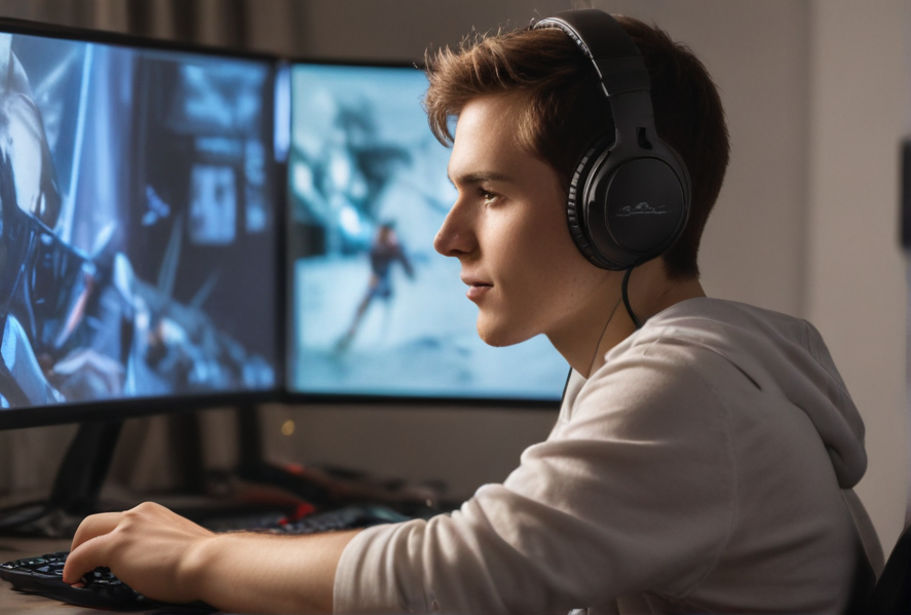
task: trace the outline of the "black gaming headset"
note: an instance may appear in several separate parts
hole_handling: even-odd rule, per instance
[[[593,63],[611,110],[616,133],[598,139],[581,158],[571,177],[567,208],[568,225],[576,245],[593,264],[606,269],[619,270],[629,269],[658,256],[671,246],[684,229],[690,209],[690,179],[684,163],[672,148],[661,140],[656,131],[650,94],[650,80],[641,53],[621,25],[607,13],[596,9],[578,9],[559,13],[534,23],[533,29],[555,27],[565,31]]]

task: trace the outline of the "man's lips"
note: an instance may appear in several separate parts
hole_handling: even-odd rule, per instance
[[[476,279],[468,278],[463,278],[462,281],[469,287],[466,293],[467,298],[473,301],[477,301],[487,293],[493,285],[491,283]]]

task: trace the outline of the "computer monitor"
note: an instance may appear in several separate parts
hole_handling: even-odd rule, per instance
[[[456,195],[446,175],[449,151],[432,136],[421,101],[428,84],[424,72],[416,67],[346,63],[293,62],[290,67],[291,133],[288,161],[288,307],[287,386],[291,393],[312,397],[450,401],[495,400],[499,403],[551,403],[560,397],[569,367],[543,336],[509,348],[487,347],[475,332],[476,306],[465,297],[465,288],[459,278],[459,262],[434,252],[432,241]]]
[[[117,419],[143,412],[177,410],[239,399],[272,399],[280,389],[282,374],[280,245],[282,178],[275,156],[275,58],[175,47],[121,37],[4,20],[0,24],[0,295],[0,428],[97,419]]]

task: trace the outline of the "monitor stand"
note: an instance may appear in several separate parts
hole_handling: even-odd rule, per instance
[[[99,511],[99,494],[106,478],[123,424],[123,420],[85,422],[80,425],[60,463],[48,498],[0,509],[0,534],[58,538],[71,537],[85,516]],[[257,405],[244,403],[234,409],[238,433],[238,463],[236,474],[247,481],[282,487],[314,502],[324,502],[327,496],[325,488],[265,461],[263,457]],[[196,494],[204,493],[207,479],[200,446],[202,435],[198,417],[190,413],[169,417],[169,438],[174,444],[174,454],[179,456],[177,462],[182,469],[181,484],[175,487],[177,491]],[[191,516],[200,512],[192,506],[179,512]]]
[[[21,535],[56,537],[71,537],[82,517],[97,511],[96,505],[101,487],[105,479],[122,426],[122,421],[82,422],[59,466],[50,495],[46,501],[27,503],[0,511],[0,532]]]

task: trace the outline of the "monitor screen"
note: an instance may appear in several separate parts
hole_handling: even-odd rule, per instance
[[[268,58],[137,45],[117,39],[81,40],[72,36],[41,34],[10,26],[0,31],[0,365],[0,419],[23,424],[46,422],[47,417],[81,419],[103,402],[132,402],[101,406],[106,412],[142,409],[136,400],[277,391],[282,374],[278,319],[280,298],[278,244],[280,186],[276,186],[274,88],[276,62]]]
[[[435,253],[432,240],[456,195],[446,174],[449,152],[431,134],[421,102],[428,83],[423,72],[415,67],[295,63],[290,68],[291,128],[288,168],[289,325],[287,386],[293,393],[424,398],[551,401],[560,398],[568,365],[542,336],[515,346],[497,349],[484,344],[475,332],[476,306],[466,298],[458,261]]]

